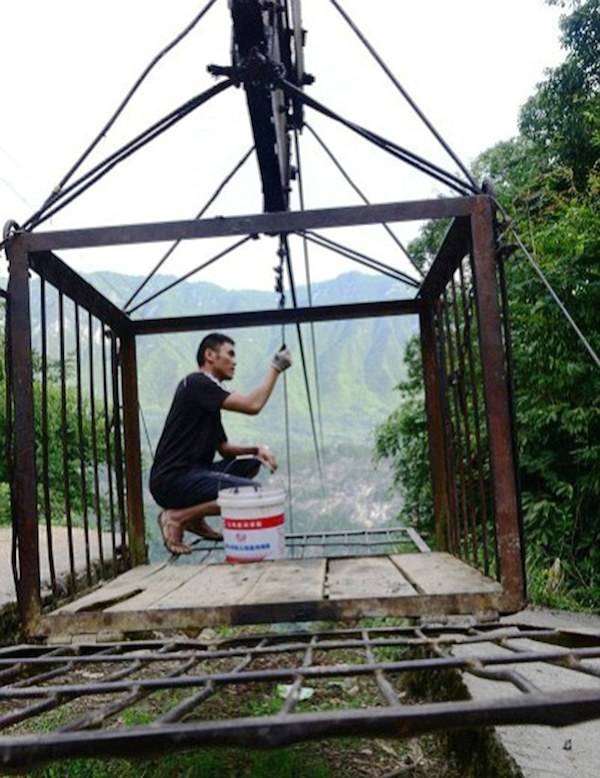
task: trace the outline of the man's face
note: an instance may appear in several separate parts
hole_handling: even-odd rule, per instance
[[[216,350],[208,349],[206,353],[206,362],[210,365],[211,371],[218,380],[223,381],[232,379],[235,371],[236,363],[236,357],[234,344],[229,343],[223,343]]]

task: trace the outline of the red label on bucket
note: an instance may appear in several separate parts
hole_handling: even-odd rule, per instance
[[[272,528],[284,524],[284,513],[275,516],[260,518],[224,518],[224,528],[234,530],[256,530]]]

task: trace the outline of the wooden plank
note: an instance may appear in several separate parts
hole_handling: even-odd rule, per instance
[[[416,594],[415,590],[388,557],[364,557],[362,558],[342,558],[329,560],[327,583],[329,600],[333,600],[372,597],[400,597]]]
[[[323,596],[327,559],[316,559],[276,561],[265,563],[263,572],[253,588],[240,600],[240,604],[274,603],[313,600],[320,600]]]
[[[395,555],[390,558],[401,572],[412,582],[416,589],[426,595],[437,594],[490,593],[497,593],[502,591],[501,585],[455,557],[445,552],[431,552],[426,554],[422,553]]]
[[[247,604],[205,607],[169,607],[165,609],[154,608],[143,611],[112,612],[104,611],[61,614],[42,616],[35,626],[35,635],[41,637],[59,633],[64,635],[71,634],[94,633],[104,630],[118,631],[123,633],[167,629],[200,629],[207,626],[273,624],[279,622],[333,620],[345,621],[368,617],[415,617],[437,618],[449,614],[477,614],[494,612],[511,613],[512,601],[500,591],[441,595],[410,594],[403,596],[366,597],[334,600],[326,599],[312,601],[265,604]]]
[[[87,595],[65,605],[55,611],[49,615],[68,613],[76,613],[83,610],[100,608],[102,602],[110,602],[128,596],[128,593],[132,593],[145,588],[150,578],[164,568],[166,563],[150,565],[143,565],[133,568],[107,583],[104,584]]]
[[[230,606],[239,604],[253,587],[264,572],[264,565],[269,563],[252,563],[240,565],[223,564],[213,565],[207,565],[199,574],[182,586],[154,603],[153,609],[163,610],[174,608],[211,608],[219,606]]]
[[[189,583],[204,570],[205,565],[169,565],[141,583],[146,584],[142,592],[105,609],[110,612],[142,611],[153,606],[159,600],[170,594],[183,585]]]
[[[418,532],[414,528],[408,527],[406,531],[409,537],[415,545],[419,550],[419,551],[428,553],[432,550],[430,548]]]

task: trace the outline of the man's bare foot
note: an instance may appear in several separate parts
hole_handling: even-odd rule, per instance
[[[178,522],[171,519],[169,515],[170,511],[166,510],[161,512],[158,516],[158,523],[165,548],[171,553],[175,555],[190,554],[191,550],[189,546],[183,542],[183,530],[181,526]]]
[[[223,535],[218,531],[210,527],[206,522],[204,518],[198,518],[200,519],[195,519],[185,525],[185,530],[193,534],[206,539],[217,541],[223,541]]]

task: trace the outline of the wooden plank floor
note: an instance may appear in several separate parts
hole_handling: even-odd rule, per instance
[[[132,632],[157,629],[190,629],[219,624],[247,624],[284,621],[303,621],[324,619],[349,620],[365,616],[431,616],[502,611],[502,586],[447,553],[428,552],[379,556],[340,558],[316,558],[235,565],[220,564],[180,565],[166,563],[142,566],[131,570],[87,595],[43,617],[39,623],[38,634],[42,636],[94,634],[105,631]]]

